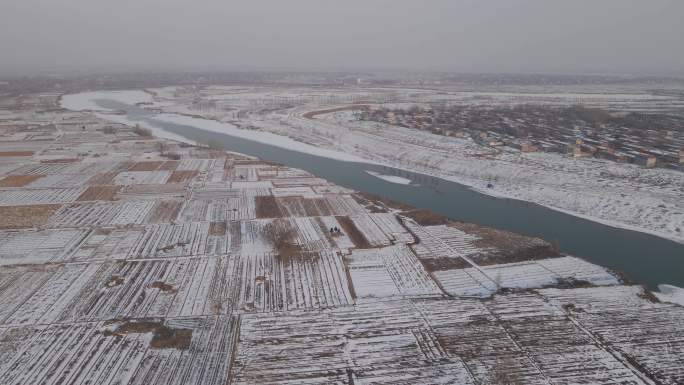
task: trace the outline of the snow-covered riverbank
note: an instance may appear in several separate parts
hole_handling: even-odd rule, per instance
[[[315,109],[314,105],[276,110],[251,110],[239,118],[235,112],[221,113],[216,110],[192,112],[214,120],[203,119],[167,113],[158,115],[154,119],[181,124],[190,124],[205,129],[311,154],[349,161],[376,163],[439,177],[466,185],[488,195],[524,200],[608,225],[640,231],[684,243],[684,175],[679,172],[660,169],[648,169],[596,159],[575,159],[556,154],[524,154],[514,151],[504,151],[496,155],[469,140],[436,135],[422,131],[355,120],[352,112],[337,112],[310,119],[302,117],[305,112]],[[150,103],[166,111],[181,112],[188,109],[181,100],[174,100],[169,92],[154,92],[157,96],[140,91],[114,93],[115,100],[130,103]],[[106,92],[63,96],[62,105],[70,109],[93,109],[92,101],[110,94]],[[244,108],[250,105],[241,99],[235,107]],[[120,122],[125,116],[111,114],[111,119]],[[240,129],[226,120],[254,129]]]

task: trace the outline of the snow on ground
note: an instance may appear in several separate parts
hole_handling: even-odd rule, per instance
[[[659,300],[663,302],[668,302],[678,304],[684,307],[684,289],[673,285],[662,284],[658,286],[659,292],[654,293]]]
[[[97,105],[96,100],[101,99],[107,99],[122,103],[129,104],[143,103],[152,101],[152,95],[140,90],[127,90],[123,91],[98,91],[64,95],[61,99],[61,103],[62,107],[70,110],[79,111],[89,110],[92,111],[112,111]]]
[[[363,162],[367,163],[367,161],[360,157],[338,151],[321,148],[305,143],[294,140],[288,137],[267,132],[240,129],[229,123],[174,114],[159,114],[154,120],[184,125],[190,125],[208,131],[220,133],[275,146],[295,151],[338,160],[353,162]]]
[[[451,253],[460,259],[473,252],[475,238],[443,226],[423,227],[389,213],[372,213],[341,188],[305,172],[243,156],[181,145],[138,133],[125,125],[106,131],[96,117],[84,113],[70,124],[24,127],[25,141],[0,142],[21,148],[44,147],[43,152],[7,160],[16,167],[1,169],[0,208],[3,212],[0,234],[0,376],[6,384],[104,383],[108,384],[343,383],[436,383],[483,384],[509,382],[531,384],[566,383],[683,384],[684,348],[684,307],[654,301],[642,287],[610,284],[616,278],[600,267],[569,257],[437,271],[426,269],[423,260]],[[535,287],[552,283],[562,276],[609,286],[568,289]],[[525,291],[499,292],[486,299],[459,296],[494,293],[500,287],[529,288]],[[57,120],[66,112],[55,108],[35,116]],[[61,154],[67,162],[43,163],[43,156]],[[68,189],[56,175],[78,174]],[[416,255],[414,233],[427,249]],[[179,157],[168,157],[159,150],[168,146]],[[38,208],[25,205],[35,203],[51,203]]]
[[[393,183],[405,185],[409,185],[412,181],[409,179],[398,176],[390,175],[385,175],[377,172],[366,170],[365,172],[380,179]]]

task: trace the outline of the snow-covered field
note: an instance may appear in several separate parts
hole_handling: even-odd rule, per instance
[[[623,285],[610,271],[575,257],[550,255],[513,261],[497,260],[478,265],[471,256],[487,251],[482,238],[450,225],[424,226],[387,208],[306,172],[237,154],[175,143],[140,133],[132,127],[112,124],[88,112],[73,113],[53,108],[39,118],[60,123],[40,126],[25,116],[0,133],[0,142],[8,148],[32,148],[21,156],[6,156],[0,171],[0,373],[3,384],[146,384],[421,383],[485,384],[512,381],[528,384],[583,383],[676,384],[684,382],[683,307],[673,303],[658,303],[644,287]],[[459,263],[434,269],[426,261],[445,258]],[[64,187],[65,179],[76,186]]]
[[[373,162],[441,177],[470,186],[486,194],[528,201],[609,225],[650,233],[684,243],[684,176],[681,172],[659,169],[647,169],[634,165],[620,164],[598,159],[573,159],[563,155],[539,153],[524,154],[511,150],[495,154],[469,140],[435,135],[421,131],[369,122],[358,122],[351,111],[335,112],[309,119],[302,116],[307,112],[338,106],[342,103],[390,103],[407,106],[421,102],[444,100],[454,103],[514,104],[531,102],[561,104],[576,103],[578,99],[596,106],[629,110],[654,110],[674,108],[684,103],[676,98],[640,92],[590,93],[558,93],[468,92],[437,93],[426,90],[380,89],[332,89],[325,91],[302,88],[208,87],[203,89],[167,87],[148,91],[155,95],[153,106],[175,115],[164,114],[159,118],[179,123],[199,124],[204,128],[305,152],[345,160]],[[202,116],[216,121],[194,120],[176,113]],[[207,107],[192,102],[198,97],[215,103]],[[149,100],[145,97],[132,96],[128,102]],[[88,107],[88,102],[82,101],[79,108]],[[392,178],[393,182],[407,183],[398,179]],[[251,129],[238,129],[234,126],[247,127]],[[491,183],[494,188],[484,188]]]

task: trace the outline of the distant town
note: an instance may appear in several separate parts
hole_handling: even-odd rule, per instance
[[[595,157],[625,163],[632,163],[651,168],[660,167],[684,171],[684,118],[670,115],[632,112],[626,113],[614,113],[602,109],[579,106],[561,107],[551,107],[536,105],[524,105],[508,107],[454,106],[436,105],[428,108],[412,107],[407,109],[389,108],[362,109],[358,114],[361,119],[427,131],[440,135],[469,138],[482,145],[497,148],[507,146],[523,152],[551,152],[571,155],[576,158]]]

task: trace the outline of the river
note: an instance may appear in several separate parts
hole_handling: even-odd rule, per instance
[[[190,124],[177,124],[155,119],[156,114],[136,107],[109,100],[94,100],[100,107],[124,111],[128,119],[155,127],[200,143],[220,144],[224,149],[254,156],[304,170],[335,183],[356,190],[374,194],[419,208],[427,208],[453,219],[508,230],[557,242],[563,253],[582,257],[592,262],[625,274],[632,282],[644,284],[654,290],[658,284],[665,283],[684,287],[684,244],[679,243],[648,234],[613,227],[577,217],[535,204],[517,200],[496,198],[477,192],[466,186],[439,178],[378,165],[345,161],[311,155],[229,135],[205,130]],[[414,182],[409,185],[392,183],[368,174],[367,170],[383,174],[400,176]]]

